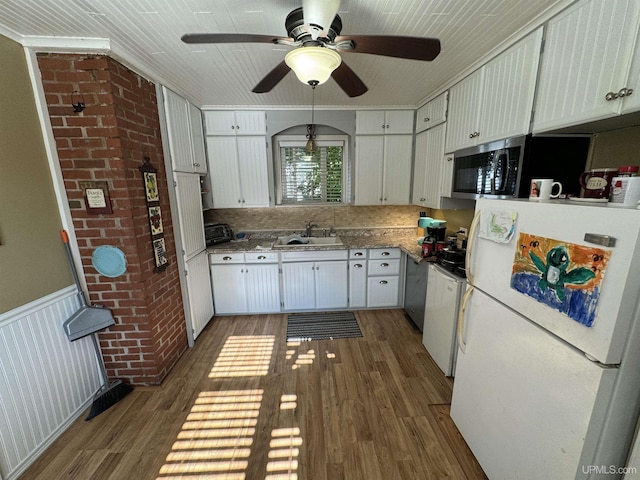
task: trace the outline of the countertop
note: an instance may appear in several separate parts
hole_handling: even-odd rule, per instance
[[[273,248],[274,238],[251,238],[247,240],[237,240],[207,247],[208,253],[229,253],[263,251],[270,251],[274,252],[285,251],[337,250],[348,249],[393,248],[399,248],[413,259],[419,262],[424,260],[421,255],[421,246],[417,244],[418,237],[414,229],[406,229],[406,232],[382,232],[378,234],[337,234],[343,245],[323,245],[299,247],[293,246]]]

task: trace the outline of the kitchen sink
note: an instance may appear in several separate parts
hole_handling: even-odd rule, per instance
[[[272,247],[279,248],[288,248],[330,246],[340,246],[344,244],[339,237],[306,237],[294,235],[283,237],[278,237]]]

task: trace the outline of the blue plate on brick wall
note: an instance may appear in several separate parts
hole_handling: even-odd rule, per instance
[[[124,253],[119,248],[111,246],[99,246],[94,251],[92,255],[92,265],[101,275],[112,278],[122,275],[126,270],[126,259]]]

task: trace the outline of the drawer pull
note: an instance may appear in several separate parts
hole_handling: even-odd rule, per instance
[[[361,264],[354,264],[354,268],[361,268],[364,266]]]
[[[384,285],[388,284],[388,281],[385,280],[381,280],[379,283],[379,284]]]
[[[381,263],[380,266],[383,267],[387,267],[390,265],[387,263]]]
[[[364,255],[363,254],[362,252],[355,252],[354,255],[355,256],[359,257]]]
[[[256,257],[258,258],[258,260],[262,260],[266,259],[266,256],[261,255],[261,256]]]
[[[390,254],[391,253],[384,251],[386,252],[382,252],[381,255],[382,256],[389,256]]]
[[[226,256],[222,258],[224,259],[222,260],[227,261],[232,260],[232,257]]]

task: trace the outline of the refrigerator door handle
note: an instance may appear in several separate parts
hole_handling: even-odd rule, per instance
[[[465,264],[465,268],[466,276],[468,281],[472,286],[475,282],[474,281],[472,269],[472,252],[477,238],[476,234],[477,226],[480,220],[481,210],[477,210],[475,214],[469,230],[468,242],[466,252]]]
[[[463,296],[462,302],[458,311],[457,332],[457,341],[458,347],[464,354],[466,351],[466,344],[464,341],[464,334],[465,312],[467,304],[473,292],[474,288],[472,285],[469,285]]]

